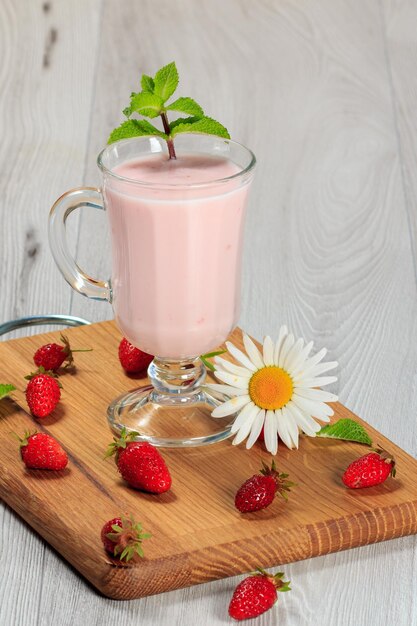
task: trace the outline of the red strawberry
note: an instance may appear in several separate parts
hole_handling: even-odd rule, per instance
[[[268,507],[274,499],[277,492],[287,499],[287,493],[295,483],[286,480],[289,474],[279,473],[273,460],[270,468],[262,461],[263,466],[259,474],[255,474],[244,483],[237,492],[235,498],[235,505],[238,510],[243,513],[257,511]]]
[[[68,461],[68,457],[66,453],[57,441],[51,436],[45,433],[37,433],[36,431],[32,434],[26,432],[23,438],[18,437],[20,444],[20,450],[22,459],[27,467],[33,469],[62,470],[67,466]]]
[[[229,615],[236,620],[240,620],[252,618],[260,615],[270,609],[274,605],[277,600],[277,591],[285,592],[290,590],[290,581],[283,581],[283,573],[279,572],[274,575],[270,575],[262,569],[258,569],[258,573],[253,574],[239,583],[235,590],[229,606]]]
[[[134,441],[135,437],[140,436],[138,432],[133,431],[128,434],[124,427],[121,432],[120,438],[114,438],[114,443],[110,444],[105,457],[116,455],[116,463],[119,471],[123,478],[133,487],[148,492],[160,494],[170,489],[172,480],[169,471],[163,458],[156,448],[152,445],[146,442],[142,442]]]
[[[32,413],[36,417],[41,418],[50,414],[55,408],[60,399],[60,389],[61,385],[53,375],[53,372],[46,372],[42,366],[38,371],[25,377],[29,382],[25,390],[27,402]]]
[[[143,550],[141,544],[143,540],[152,536],[148,533],[143,533],[141,524],[136,522],[132,516],[129,518],[122,516],[106,522],[101,531],[101,537],[104,547],[112,556],[121,560],[135,562],[144,556]]]
[[[390,475],[394,477],[396,472],[394,457],[380,447],[373,451],[357,459],[351,463],[345,471],[342,478],[344,484],[349,488],[355,489],[374,486],[383,483]]]
[[[125,338],[123,338],[120,343],[118,352],[121,365],[127,373],[139,373],[145,370],[154,358],[153,356],[146,353],[135,347]]]
[[[67,337],[61,334],[62,345],[55,343],[46,344],[42,346],[35,352],[34,361],[37,367],[42,367],[47,371],[55,371],[59,369],[66,360],[65,368],[72,368],[74,363],[73,354],[75,352],[82,352],[91,351],[91,349],[83,349],[71,350],[69,342]]]

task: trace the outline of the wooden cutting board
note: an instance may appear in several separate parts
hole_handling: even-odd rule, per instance
[[[163,450],[173,478],[172,491],[158,496],[142,493],[129,488],[119,477],[113,459],[103,460],[103,454],[112,437],[106,422],[106,407],[114,397],[139,385],[146,384],[146,379],[133,380],[125,375],[118,362],[117,351],[120,334],[112,321],[65,330],[74,347],[94,347],[94,352],[76,354],[77,372],[63,375],[62,401],[52,415],[37,423],[28,412],[23,391],[13,392],[13,398],[0,401],[0,496],[104,595],[117,599],[132,599],[249,571],[258,566],[268,567],[410,534],[417,533],[417,462],[369,426],[365,425],[373,440],[393,452],[397,458],[398,476],[375,488],[351,491],[342,486],[341,476],[348,463],[365,452],[365,448],[357,444],[303,437],[298,451],[290,451],[281,445],[277,459],[278,469],[289,473],[292,480],[298,483],[287,504],[278,497],[267,510],[241,516],[234,506],[234,494],[243,481],[258,471],[261,459],[271,460],[259,443],[249,452],[243,447],[233,447],[229,441],[202,448]],[[116,566],[104,551],[99,537],[102,524],[121,513],[132,513],[153,536],[144,543],[146,558],[137,565],[126,567]],[[53,434],[66,449],[70,458],[68,468],[61,473],[25,469],[10,431],[21,433],[35,428]],[[45,342],[58,339],[59,332],[0,343],[0,382],[14,383],[21,391],[26,386],[23,376],[33,369],[32,355]],[[335,403],[335,418],[355,417],[345,406]],[[231,338],[241,346],[241,332],[236,329]]]

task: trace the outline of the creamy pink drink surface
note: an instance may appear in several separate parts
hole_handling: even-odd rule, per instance
[[[243,184],[239,177],[225,180],[241,171],[231,160],[207,155],[183,155],[170,161],[165,154],[157,153],[120,164],[112,172],[118,176],[138,182],[134,183],[111,176],[105,186],[105,200],[112,232],[112,281],[113,303],[117,324],[129,341],[142,350],[160,357],[175,359],[197,356],[215,348],[224,341],[237,322],[239,313],[242,234],[245,208],[249,184]]]

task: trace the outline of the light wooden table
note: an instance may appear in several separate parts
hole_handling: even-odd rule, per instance
[[[417,426],[416,364],[417,360],[416,242],[417,234],[417,28],[417,3],[412,0],[314,0],[158,0],[38,0],[3,0],[0,4],[1,221],[0,236],[0,321],[31,314],[68,313],[96,321],[112,317],[110,306],[90,302],[73,293],[58,273],[48,249],[46,225],[49,206],[63,191],[81,184],[98,184],[95,157],[112,127],[121,120],[121,111],[142,72],[152,73],[175,58],[181,75],[181,95],[192,95],[229,128],[232,137],[254,149],[259,165],[247,226],[241,325],[259,339],[266,333],[274,335],[284,321],[298,333],[327,347],[340,364],[338,390],[342,401],[412,454],[416,454]],[[228,624],[227,604],[238,577],[124,604],[102,598],[6,507],[1,510],[0,622],[3,626],[180,624],[186,626]],[[280,607],[255,622],[264,625],[358,626],[384,624],[417,625],[415,541],[412,537],[284,566],[294,590],[280,599]],[[93,275],[105,277],[110,273],[109,246],[104,220],[95,215],[72,219],[72,242],[80,263]]]

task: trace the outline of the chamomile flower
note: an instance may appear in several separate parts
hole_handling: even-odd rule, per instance
[[[334,410],[326,403],[337,401],[337,396],[320,388],[337,380],[336,376],[321,376],[338,366],[337,362],[322,362],[328,350],[322,349],[311,357],[313,342],[306,344],[302,338],[296,340],[293,334],[289,333],[286,326],[281,326],[276,344],[268,335],[264,340],[261,353],[249,336],[243,333],[243,340],[246,354],[230,342],[226,342],[227,350],[239,364],[232,363],[220,357],[215,357],[215,376],[224,384],[210,384],[212,390],[224,393],[232,397],[213,410],[212,416],[220,418],[238,412],[231,429],[235,436],[232,444],[237,445],[247,438],[246,447],[251,449],[264,427],[264,439],[267,450],[274,456],[278,451],[278,436],[288,448],[298,448],[300,430],[313,438],[321,427],[317,420],[327,423]]]

